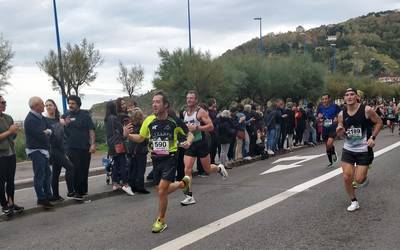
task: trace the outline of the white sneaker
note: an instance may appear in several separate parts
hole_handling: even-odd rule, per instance
[[[122,189],[122,190],[128,194],[128,195],[133,196],[134,196],[134,194],[130,186],[126,185],[127,186],[123,186]]]
[[[185,206],[195,204],[196,202],[193,196],[186,195],[184,200],[183,200],[180,202],[182,206]]]
[[[246,156],[248,157],[244,157],[244,160],[252,160],[252,157],[250,156]]]
[[[347,211],[352,212],[360,208],[358,201],[352,201],[351,204],[347,209]]]
[[[269,149],[268,148],[267,153],[270,155],[274,155],[275,154],[274,151],[273,151]]]
[[[224,165],[223,164],[219,164],[218,166],[220,175],[224,178],[227,178],[228,177],[228,173]]]

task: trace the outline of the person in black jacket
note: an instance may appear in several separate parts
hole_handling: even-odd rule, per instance
[[[60,113],[56,104],[53,99],[48,99],[45,103],[46,111],[45,118],[50,127],[52,134],[50,137],[50,163],[52,167],[52,180],[51,182],[52,186],[53,196],[49,201],[63,201],[64,199],[59,194],[59,179],[62,167],[66,168],[65,169],[65,177],[67,188],[69,194],[73,193],[73,165],[66,155],[65,151],[64,140],[64,128],[60,121]]]
[[[218,120],[218,126],[219,142],[221,146],[221,153],[220,160],[222,164],[228,168],[230,167],[228,165],[227,167],[228,159],[228,154],[230,145],[235,138],[236,136],[236,127],[233,119],[231,118],[229,110],[226,110],[222,111]]]
[[[49,164],[50,135],[52,133],[48,124],[42,115],[44,108],[43,100],[39,97],[31,97],[29,100],[30,111],[26,117],[24,123],[26,146],[26,152],[32,161],[34,176],[34,187],[37,197],[37,204],[42,206],[45,208],[51,208],[55,206],[48,201],[53,197],[50,183],[52,173]]]
[[[129,179],[129,183],[135,193],[147,194],[151,193],[144,188],[144,176],[146,168],[147,161],[148,147],[148,141],[147,139],[141,143],[138,143],[131,141],[128,142],[128,154],[127,152],[128,159]],[[133,134],[138,134],[144,119],[144,114],[139,108],[135,108],[132,113],[131,123],[133,127]]]
[[[113,157],[114,165],[112,172],[113,190],[117,190],[121,188],[124,191],[129,195],[134,195],[134,194],[131,188],[128,184],[128,179],[126,155],[126,148],[124,144],[125,140],[123,134],[123,127],[117,115],[116,109],[116,105],[114,101],[109,101],[106,106],[106,114],[104,119],[106,127],[107,142],[108,148],[108,155]],[[120,186],[120,182],[122,182],[122,186]]]

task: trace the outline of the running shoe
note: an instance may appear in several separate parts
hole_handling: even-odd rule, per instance
[[[220,175],[224,178],[227,178],[228,177],[228,173],[223,164],[219,164],[218,166]]]
[[[155,233],[160,233],[164,231],[167,227],[167,224],[164,222],[163,222],[158,218],[154,223],[152,226],[152,232]]]
[[[7,216],[11,216],[13,213],[12,207],[11,209],[9,206],[3,206],[2,209],[2,213]]]
[[[75,193],[71,192],[67,193],[67,194],[66,198],[69,199],[73,199],[75,195]]]
[[[182,206],[186,206],[195,204],[196,202],[193,196],[186,195],[185,199],[180,202]]]
[[[182,190],[185,195],[187,195],[189,191],[191,184],[191,180],[189,176],[184,176],[182,179],[182,180],[185,184],[185,185]]]
[[[352,212],[359,209],[360,207],[358,201],[352,201],[351,204],[347,209],[347,211]]]
[[[12,209],[14,213],[22,213],[24,211],[24,207],[19,206],[15,204],[14,204],[10,206],[10,209]]]
[[[274,151],[273,151],[269,149],[267,151],[268,156],[269,155],[274,155],[275,154]]]
[[[128,185],[124,185],[122,188],[123,191],[130,196],[134,196],[135,195],[132,190],[130,186]]]
[[[328,167],[332,167],[333,165],[333,163],[331,162],[326,166]]]

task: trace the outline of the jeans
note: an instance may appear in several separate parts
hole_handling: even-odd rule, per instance
[[[126,158],[126,154],[119,154],[114,156],[113,155],[114,166],[113,164],[112,175],[112,179],[113,183],[117,183],[119,184],[121,180],[123,185],[128,183],[127,163]]]
[[[221,149],[220,160],[222,164],[226,166],[226,165],[228,162],[228,154],[230,145],[229,143],[227,144],[221,144]]]
[[[13,203],[14,201],[14,197],[15,187],[14,183],[16,167],[16,158],[15,154],[10,156],[4,156],[0,157],[0,202],[3,207],[7,206],[9,198]],[[5,195],[6,193],[7,197],[6,199]]]
[[[144,190],[144,176],[146,168],[147,160],[147,155],[145,154],[138,154],[134,156],[129,156],[128,160],[129,164],[129,185],[137,190]]]
[[[38,200],[47,200],[51,198],[52,198],[52,194],[50,182],[51,182],[51,170],[49,164],[49,160],[45,155],[38,151],[35,151],[28,155],[31,158],[32,162],[33,169],[34,175],[34,187]]]
[[[267,150],[271,150],[273,151],[275,150],[276,142],[276,129],[274,128],[270,128],[272,129],[268,129],[267,140]]]
[[[91,155],[89,151],[89,149],[69,149],[67,154],[74,167],[73,181],[74,191],[74,192],[79,195],[83,195],[87,193],[88,191],[88,176],[90,163],[91,159]]]

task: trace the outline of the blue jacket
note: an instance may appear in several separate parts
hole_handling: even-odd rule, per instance
[[[29,112],[24,122],[24,126],[26,141],[26,148],[31,149],[42,149],[49,150],[50,143],[49,142],[49,136],[48,136],[43,132],[50,127],[49,126],[44,117],[40,118],[31,112]]]

